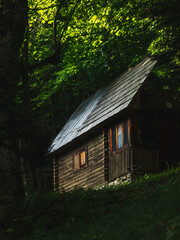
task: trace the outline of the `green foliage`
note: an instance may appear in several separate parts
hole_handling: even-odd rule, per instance
[[[179,44],[177,44],[179,33],[179,15],[176,6],[178,6],[177,0],[171,2],[164,0],[159,2],[155,0],[118,1],[114,0],[110,2],[106,1],[74,1],[70,0],[61,2],[54,0],[48,2],[44,0],[34,1],[29,1],[29,48],[29,56],[30,70],[32,64],[35,72],[31,71],[31,85],[33,108],[40,107],[43,102],[48,100],[52,94],[57,97],[60,93],[65,84],[73,88],[69,98],[75,95],[79,102],[97,89],[102,87],[109,83],[114,77],[125,69],[138,61],[149,53],[156,55],[162,60],[158,71],[159,75],[162,79],[160,87],[166,86],[176,92],[180,88],[178,79],[179,65]]]
[[[99,1],[78,1],[76,6],[75,1],[64,1],[60,2],[55,0],[47,3],[46,1],[30,1],[29,24],[29,63],[35,65],[36,69],[35,75],[30,77],[33,79],[32,90],[39,89],[36,94],[40,91],[40,97],[37,95],[33,100],[34,104],[37,99],[37,106],[52,94],[60,89],[66,83],[73,87],[73,93],[78,95],[85,90],[84,98],[95,90],[107,84],[111,79],[130,65],[142,58],[147,52],[147,50],[152,41],[153,37],[157,36],[156,30],[153,26],[153,20],[149,18],[142,18],[136,8],[137,3],[133,4],[129,1],[119,4],[114,0],[112,3]],[[51,60],[51,64],[59,65],[51,71],[52,65],[42,65],[40,64],[47,59]],[[43,90],[45,84],[47,91]],[[39,82],[41,86],[36,84]]]
[[[139,180],[127,185],[121,185],[114,187],[108,187],[97,190],[91,189],[85,190],[81,189],[69,192],[65,192],[61,194],[53,193],[42,194],[37,192],[28,196],[24,202],[0,201],[1,210],[0,229],[0,235],[2,239],[22,239],[26,240],[35,239],[52,240],[59,239],[117,239],[134,239],[170,239],[177,240],[180,233],[179,223],[180,217],[178,214],[179,210],[180,190],[180,186],[179,169],[170,169],[169,171],[149,176],[145,176]],[[6,214],[11,210],[11,214]],[[3,206],[6,202],[6,207]]]
[[[178,0],[130,0],[124,1],[114,0],[110,1],[92,0],[36,0],[18,1],[6,8],[6,4],[0,7],[0,16],[1,22],[0,26],[1,46],[1,67],[3,74],[0,73],[1,79],[1,107],[2,122],[0,127],[2,143],[9,136],[12,141],[11,146],[20,155],[26,177],[33,175],[32,191],[37,190],[36,170],[45,162],[44,156],[51,141],[81,101],[88,97],[98,89],[105,86],[123,71],[149,54],[156,56],[160,61],[151,89],[155,90],[159,88],[171,89],[174,97],[179,98],[180,82],[179,78],[180,74],[179,44],[180,32],[179,24],[180,20]],[[18,11],[17,17],[15,7],[29,11]],[[22,145],[19,153],[19,139]],[[14,33],[10,34],[13,28]]]

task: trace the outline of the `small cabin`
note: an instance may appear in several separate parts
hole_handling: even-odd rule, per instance
[[[49,149],[49,154],[53,156],[54,162],[54,185],[56,190],[61,191],[68,191],[77,188],[98,187],[109,183],[117,179],[139,171],[143,173],[150,173],[160,171],[164,169],[168,166],[176,166],[179,160],[180,152],[179,144],[180,136],[180,107],[179,102],[173,100],[168,91],[151,92],[146,88],[153,77],[151,72],[156,63],[154,59],[146,58],[134,67],[121,74],[117,79],[104,89],[98,91],[92,96],[81,103],[57,136],[52,143]]]

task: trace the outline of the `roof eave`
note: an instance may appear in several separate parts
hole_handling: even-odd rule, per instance
[[[122,119],[126,116],[124,115],[129,115],[132,110],[132,109],[129,105],[128,107],[119,112],[107,119],[95,126],[86,132],[85,132],[71,141],[59,148],[52,152],[47,153],[47,156],[56,156],[62,154],[63,154],[68,151],[70,147],[74,147],[72,148],[78,147],[79,144],[85,140],[87,141],[88,138],[94,136],[94,133],[98,134],[101,131],[110,127],[114,121],[115,122],[118,119],[120,119],[120,114]]]

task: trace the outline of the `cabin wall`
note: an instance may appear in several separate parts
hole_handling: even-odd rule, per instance
[[[108,143],[109,148],[108,151],[109,156],[108,165],[108,179],[110,182],[128,173],[132,170],[132,157],[131,136],[131,118],[127,117],[122,120],[120,117],[121,120],[117,121],[115,125],[112,124],[108,135],[109,136]],[[115,129],[115,134],[113,134],[113,129]],[[121,147],[118,146],[120,145]]]
[[[159,151],[156,147],[144,145],[138,145],[140,146],[135,146],[131,149],[133,149],[133,164],[135,172],[137,170],[145,172],[155,172],[159,171],[160,167],[159,156]]]
[[[157,171],[165,169],[167,165],[172,166],[178,166],[180,151],[177,142],[180,141],[180,125],[179,121],[180,117],[180,102],[174,100],[171,94],[167,91],[154,92],[150,93],[144,89],[137,93],[131,105],[132,109],[136,109],[133,116],[133,136],[132,140],[133,150],[133,164],[138,167],[139,167],[144,171]]]
[[[180,112],[180,102],[174,99],[173,98],[172,94],[171,94],[167,91],[163,91],[151,93],[147,90],[147,91],[143,89],[142,91],[137,92],[137,93],[134,97],[132,102],[130,103],[130,107],[133,109],[152,109],[170,111],[168,110],[176,111]]]
[[[109,130],[109,176],[109,181],[113,181],[113,180],[126,174],[129,172],[133,172],[139,170],[145,172],[154,172],[159,170],[160,163],[159,162],[159,150],[157,146],[158,121],[157,115],[158,117],[157,111],[143,111],[139,110],[133,113],[132,116],[128,118],[130,123],[128,129],[128,144],[123,146],[115,151],[110,151],[110,139],[112,135]]]
[[[129,172],[129,170],[127,170],[131,168],[131,148],[129,146],[123,147],[121,151],[118,153],[114,155],[110,155],[109,158],[109,181],[111,181]]]
[[[177,144],[180,140],[180,114],[175,111],[155,110],[157,109],[150,109],[142,110],[136,113],[133,118],[133,124],[132,128],[133,136],[132,140],[133,152],[133,164],[135,168],[139,167],[143,171],[157,171],[166,169],[168,165],[176,167],[179,161],[180,149]]]
[[[58,185],[60,184],[58,184],[59,180],[59,161],[55,159],[53,161],[53,180],[54,190],[57,191],[59,187]]]
[[[180,102],[177,101],[173,99],[173,97],[169,92],[163,91],[156,93],[150,93],[145,91],[142,91],[141,95],[140,93],[140,102],[141,108],[146,108],[162,110],[169,111],[179,111],[180,109]]]
[[[58,181],[58,184],[54,183],[59,186],[59,191],[68,191],[77,188],[81,188],[81,187],[85,188],[93,186],[93,187],[97,187],[105,183],[105,154],[106,156],[105,149],[105,136],[104,132],[103,132],[98,135],[97,136],[74,149],[70,151],[65,155],[58,157],[54,166],[56,167],[56,171],[54,170],[56,174],[54,174],[54,180]],[[73,155],[79,151],[82,147],[87,146],[87,167],[85,167],[85,168],[75,172],[73,166]],[[58,171],[57,170],[57,163],[58,165]],[[58,175],[57,177],[57,171]]]

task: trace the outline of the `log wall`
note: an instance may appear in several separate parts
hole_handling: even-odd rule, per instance
[[[104,132],[102,132],[102,133],[90,140],[81,145],[77,148],[72,150],[67,154],[58,158],[58,178],[57,177],[55,178],[58,179],[59,186],[59,191],[67,191],[72,190],[76,188],[81,188],[81,187],[85,188],[93,186],[93,187],[97,187],[105,183],[105,177],[104,179],[105,172],[105,168],[104,164],[105,158],[104,138],[105,138]],[[86,167],[75,172],[73,168],[73,155],[85,146],[87,146],[87,153],[88,157],[87,160],[88,162]]]
[[[59,178],[58,180],[59,172],[59,167],[58,160],[54,159],[53,162],[53,179],[54,191],[57,191],[58,189],[58,184]]]

